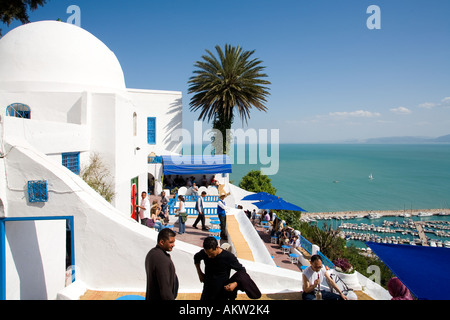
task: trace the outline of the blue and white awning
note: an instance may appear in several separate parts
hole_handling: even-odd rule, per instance
[[[171,155],[167,156],[162,156],[163,160],[163,171],[165,175],[176,175],[199,174],[207,174],[230,173],[232,172],[232,168],[230,158],[226,155],[214,155],[208,156],[202,155],[198,156],[194,155]]]

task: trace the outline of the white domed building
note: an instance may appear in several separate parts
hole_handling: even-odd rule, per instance
[[[66,92],[89,91],[103,91],[112,92],[116,90],[126,91],[124,76],[119,62],[113,52],[97,38],[85,30],[74,25],[55,21],[44,21],[35,23],[26,24],[11,31],[2,38],[0,48],[0,54],[3,58],[0,62],[0,87],[5,90],[58,91]]]
[[[169,139],[171,132],[182,127],[182,115],[181,92],[141,90],[127,89],[121,65],[113,52],[97,38],[85,30],[74,25],[55,21],[42,21],[21,26],[11,31],[0,40],[0,103],[5,135],[23,140],[59,163],[72,163],[71,170],[79,173],[81,167],[86,164],[91,154],[95,152],[106,163],[114,178],[115,194],[112,204],[122,212],[130,211],[130,190],[131,180],[136,183],[138,191],[147,191],[148,171],[148,154],[160,155],[180,152],[179,144],[174,145]],[[151,176],[158,175],[160,171],[150,168]]]
[[[56,21],[42,21],[23,25],[12,30],[0,39],[0,216],[0,276],[0,294],[0,299],[43,298],[39,289],[61,265],[39,266],[48,253],[53,261],[60,254],[63,258],[57,260],[62,264],[63,272],[58,284],[46,284],[46,297],[52,299],[64,280],[66,221],[72,223],[78,237],[71,243],[75,252],[72,258],[86,276],[86,281],[97,278],[97,285],[107,275],[114,278],[114,271],[103,270],[104,275],[99,275],[95,268],[102,269],[95,261],[104,258],[103,264],[120,262],[104,255],[113,248],[114,241],[126,246],[124,260],[130,260],[129,246],[140,247],[127,241],[138,241],[128,228],[138,228],[138,233],[146,232],[131,217],[133,208],[132,201],[140,201],[140,192],[148,190],[148,182],[152,177],[156,179],[155,192],[161,192],[160,176],[162,172],[160,163],[149,163],[148,155],[166,155],[180,153],[181,145],[170,140],[172,131],[182,128],[182,94],[178,91],[139,90],[126,88],[124,75],[117,57],[107,46],[89,32],[74,25]],[[92,154],[97,154],[110,172],[115,196],[110,204],[89,188],[79,175],[81,169],[88,164]],[[117,223],[102,231],[102,227],[120,218],[127,227]],[[108,249],[97,243],[95,237],[108,239]],[[37,264],[37,270],[29,269],[35,276],[28,275],[23,266]],[[52,246],[46,246],[39,234],[45,234]],[[32,245],[41,249],[31,252],[26,250]],[[138,261],[136,267],[142,269],[143,261]],[[138,277],[145,283],[141,269]],[[122,249],[116,248],[113,254],[118,255]],[[149,247],[147,242],[141,250],[146,251]],[[46,190],[32,193],[43,186]],[[93,223],[100,229],[91,230]],[[32,239],[22,236],[31,233]],[[122,236],[131,239],[121,241]],[[112,233],[115,240],[109,240]]]

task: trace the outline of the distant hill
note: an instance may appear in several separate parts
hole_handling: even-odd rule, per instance
[[[433,142],[442,143],[450,143],[450,133],[449,135],[441,136],[434,139],[433,138]]]
[[[448,135],[442,136],[434,138],[428,137],[403,136],[397,137],[387,137],[373,138],[362,140],[346,141],[346,143],[355,143],[378,144],[416,144],[439,143],[450,143],[450,134]]]

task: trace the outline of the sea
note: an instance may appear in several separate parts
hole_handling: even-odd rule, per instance
[[[410,210],[450,208],[450,144],[406,144],[402,145],[392,144],[280,144],[277,150],[273,148],[273,156],[270,146],[268,151],[257,149],[258,156],[255,162],[255,149],[247,145],[244,160],[243,151],[235,151],[230,179],[236,186],[249,171],[269,168],[268,158],[272,157],[270,165],[274,168],[274,163],[278,161],[278,172],[268,176],[276,190],[276,195],[312,213],[353,211],[374,211],[395,210],[406,212]],[[380,219],[370,220],[364,218],[344,221],[351,223],[364,223],[380,225],[386,220],[395,219],[401,222],[401,217],[384,217]],[[450,221],[450,216],[439,217],[434,216],[414,219],[437,219]]]

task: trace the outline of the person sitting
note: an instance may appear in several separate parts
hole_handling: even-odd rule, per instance
[[[203,175],[203,178],[201,180],[201,185],[203,186],[208,187],[208,183],[205,175]]]
[[[288,245],[289,243],[290,236],[289,229],[288,227],[284,227],[281,232],[281,234],[279,238],[280,246],[281,247],[283,245]]]
[[[161,210],[163,214],[164,212],[164,216],[167,212],[168,206],[168,199],[165,193],[165,191],[162,191],[160,195],[161,197]]]
[[[157,200],[153,200],[151,209],[150,210],[151,215],[150,219],[153,221],[154,225],[153,227],[159,232],[162,228],[164,224],[164,218],[165,218],[164,214],[161,214],[161,210]]]
[[[303,285],[302,300],[347,300],[347,298],[341,291],[329,274],[322,262],[322,258],[318,255],[313,255],[311,258],[311,265],[304,270],[302,274],[303,281]],[[339,294],[332,293],[329,287],[335,289]],[[325,284],[324,281],[325,279],[329,286],[328,288]]]
[[[173,183],[174,183],[171,177],[171,175],[169,175],[165,177],[164,182],[169,189],[172,189],[173,187]]]
[[[199,189],[196,184],[197,183],[193,183],[191,188],[192,192],[193,197],[194,196],[198,196],[198,193]]]
[[[296,248],[300,248],[301,246],[299,238],[297,235],[294,235],[291,239],[290,243],[291,247]]]

